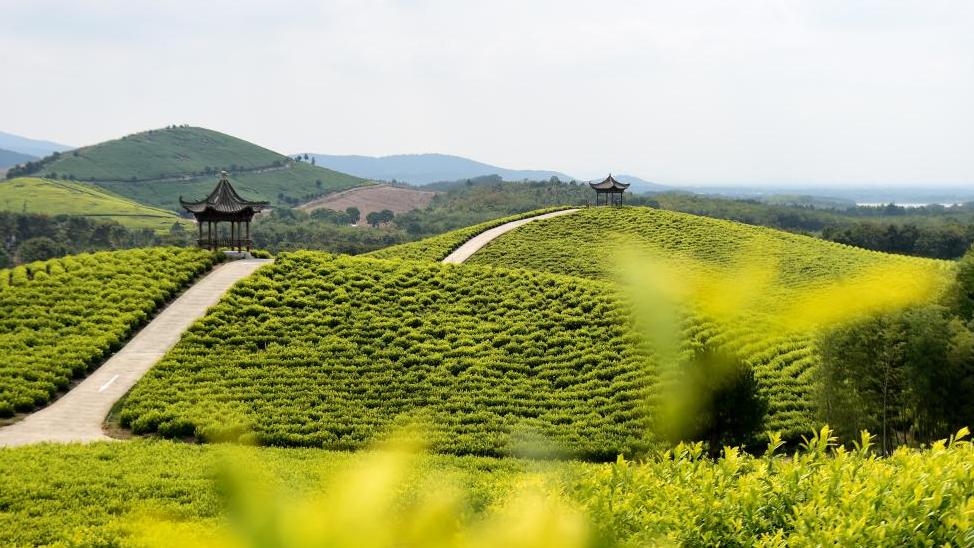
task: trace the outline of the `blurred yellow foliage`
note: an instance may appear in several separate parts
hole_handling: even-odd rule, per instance
[[[414,447],[389,447],[367,453],[309,493],[288,492],[279,484],[260,475],[260,461],[235,452],[227,461],[222,478],[228,506],[227,522],[214,528],[166,518],[139,516],[134,522],[134,541],[145,548],[383,548],[400,547],[429,548],[484,548],[501,546],[513,548],[582,548],[591,545],[586,516],[550,485],[550,476],[525,474],[507,495],[485,511],[474,513],[467,505],[461,490],[447,476],[425,477],[419,487],[408,487],[407,477],[416,470],[419,453]]]

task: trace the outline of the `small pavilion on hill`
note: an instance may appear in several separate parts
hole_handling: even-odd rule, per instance
[[[596,191],[596,206],[603,205],[621,205],[623,202],[623,195],[625,191],[630,185],[615,180],[610,173],[607,178],[601,182],[588,184]]]
[[[198,246],[212,250],[227,248],[250,252],[252,243],[250,237],[249,224],[255,214],[269,207],[269,202],[244,200],[229,183],[227,171],[222,171],[220,180],[217,186],[204,200],[196,202],[186,202],[181,196],[179,200],[183,208],[194,215],[197,222],[199,234]],[[229,237],[220,233],[219,223],[230,223]],[[204,223],[207,229],[204,235]]]

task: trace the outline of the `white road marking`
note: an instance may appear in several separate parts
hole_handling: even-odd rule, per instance
[[[119,378],[119,374],[116,374],[108,381],[98,389],[99,394],[100,393],[106,390],[113,382]]]

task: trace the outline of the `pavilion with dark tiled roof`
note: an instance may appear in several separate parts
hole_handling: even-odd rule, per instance
[[[207,249],[214,250],[225,248],[250,251],[252,244],[249,228],[253,215],[269,207],[269,202],[261,201],[249,201],[242,198],[229,183],[227,171],[223,171],[218,185],[205,199],[195,202],[189,202],[179,198],[180,203],[184,209],[193,214],[197,222],[199,234],[198,245]],[[218,224],[222,222],[230,223],[230,237],[221,236]],[[206,223],[206,235],[202,228]]]
[[[630,184],[622,183],[613,178],[611,174],[604,180],[597,183],[589,183],[591,188],[596,191],[596,206],[603,205],[622,205],[623,201],[623,194]],[[600,199],[603,195],[605,197]]]

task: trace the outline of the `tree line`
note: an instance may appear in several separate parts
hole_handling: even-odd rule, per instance
[[[900,444],[918,445],[945,438],[962,427],[974,424],[974,247],[958,262],[955,280],[940,301],[898,311],[873,314],[825,332],[819,340],[822,363],[819,373],[818,405],[822,416],[845,439],[854,439],[863,428],[878,435],[882,450],[887,453]]]
[[[167,245],[187,246],[191,241],[191,236],[179,223],[174,223],[173,228],[169,233],[157,233],[150,229],[130,229],[112,220],[97,220],[85,217],[64,215],[52,216],[6,212],[0,211],[0,268],[83,252]]]

